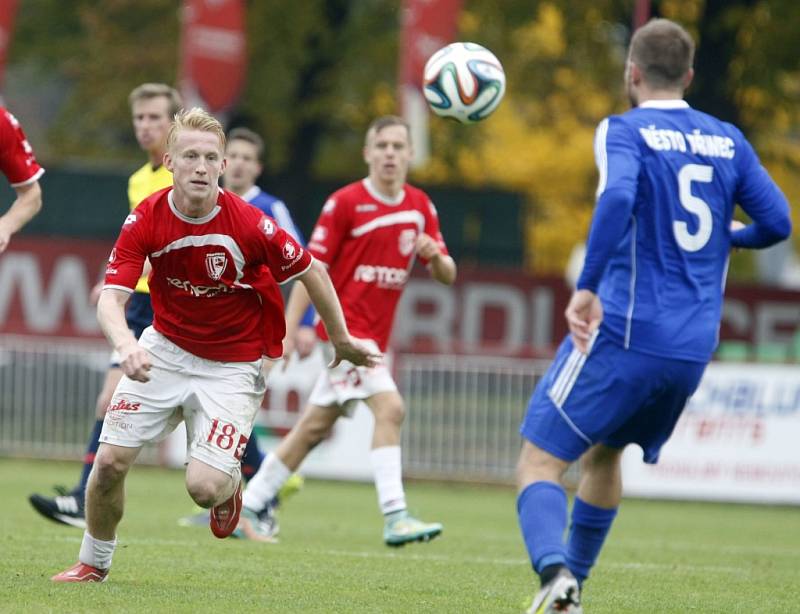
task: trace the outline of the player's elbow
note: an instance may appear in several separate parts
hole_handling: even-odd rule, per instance
[[[782,241],[787,239],[791,236],[792,230],[792,224],[790,216],[786,215],[779,220],[774,229],[775,234],[777,238],[777,241]]]
[[[42,193],[40,185],[38,181],[35,182],[17,190],[18,201],[24,206],[27,211],[27,217],[29,219],[36,215],[42,208]]]

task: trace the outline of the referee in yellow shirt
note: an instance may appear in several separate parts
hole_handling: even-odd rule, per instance
[[[183,105],[178,91],[168,85],[156,83],[145,83],[135,88],[129,96],[129,101],[135,135],[141,149],[147,153],[148,161],[130,176],[128,183],[128,195],[131,212],[143,200],[153,192],[172,185],[172,175],[163,164],[168,129],[175,114]],[[85,529],[84,500],[86,485],[98,446],[106,409],[123,372],[119,365],[119,357],[114,355],[96,404],[96,420],[84,459],[84,464],[79,484],[71,490],[56,486],[58,495],[52,498],[34,494],[29,497],[30,502],[39,513],[54,521]],[[146,261],[142,275],[126,308],[126,317],[128,325],[138,339],[144,329],[152,323],[153,316],[147,279],[151,267]]]

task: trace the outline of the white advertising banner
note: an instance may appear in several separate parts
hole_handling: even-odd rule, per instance
[[[313,353],[303,360],[293,360],[285,370],[279,365],[272,369],[267,384],[268,391],[256,421],[254,432],[263,450],[273,450],[284,436],[299,419],[319,374],[326,367],[321,347],[319,343]],[[300,474],[311,477],[372,481],[372,472],[369,454],[371,446],[374,419],[369,409],[362,402],[351,417],[343,417],[337,420],[330,435],[311,452],[300,467]]]
[[[632,496],[771,503],[800,503],[800,366],[782,365],[712,363],[708,366],[698,390],[691,399],[672,436],[662,449],[658,465],[647,465],[642,462],[641,448],[630,445],[623,457],[623,479],[625,495]]]

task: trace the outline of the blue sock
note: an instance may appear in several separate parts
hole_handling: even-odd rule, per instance
[[[265,456],[259,448],[255,434],[251,434],[242,457],[242,474],[245,481],[249,480],[258,470]]]
[[[587,503],[576,496],[574,502],[571,521],[571,525],[567,542],[567,562],[570,570],[581,584],[589,575],[590,569],[594,565],[619,508],[601,508]]]
[[[86,452],[83,459],[84,463],[79,484],[72,492],[80,501],[83,501],[90,472],[93,466],[95,456],[100,443],[99,439],[101,434],[103,423],[103,419],[97,419],[92,430]]]
[[[544,568],[554,565],[566,565],[566,553],[564,538],[567,521],[567,498],[564,489],[558,484],[547,481],[539,481],[529,485],[518,495],[517,504],[519,522],[523,537],[533,567],[539,575]]]

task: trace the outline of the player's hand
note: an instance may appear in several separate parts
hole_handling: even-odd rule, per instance
[[[340,364],[343,360],[347,361],[357,366],[374,367],[378,365],[382,361],[383,357],[382,353],[376,351],[375,346],[363,340],[354,338],[349,336],[345,339],[338,342],[332,342],[335,351],[335,355],[332,361],[328,364],[328,368],[334,368]]]
[[[91,288],[90,295],[90,301],[92,305],[96,305],[98,303],[100,295],[103,289],[104,281],[100,281]]]
[[[430,260],[441,254],[441,250],[437,241],[427,234],[422,233],[417,236],[415,247],[416,255],[425,260]]]
[[[7,248],[10,242],[11,236],[12,235],[11,231],[6,228],[4,224],[0,220],[0,253],[4,252]]]
[[[565,312],[568,327],[575,347],[582,353],[587,353],[589,340],[600,324],[603,318],[602,306],[598,298],[593,292],[584,289],[574,291]]]
[[[735,232],[742,229],[746,227],[746,224],[738,220],[733,220],[731,221],[730,228],[731,232]]]
[[[295,348],[295,342],[293,338],[286,336],[283,341],[283,353],[281,363],[281,371],[286,371],[288,367],[290,360]]]
[[[317,341],[317,336],[315,328],[310,326],[300,326],[295,334],[294,345],[299,358],[302,359],[310,355],[314,349]]]
[[[119,350],[121,357],[120,365],[125,375],[134,380],[145,383],[150,379],[148,373],[151,368],[151,362],[150,357],[147,351],[141,347],[135,341],[122,346]]]

